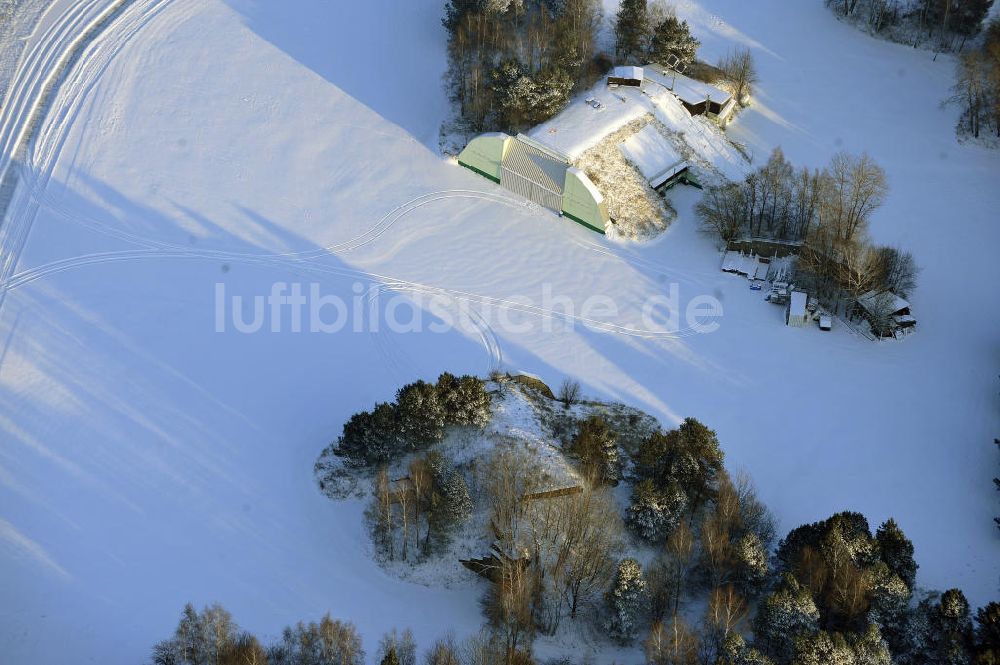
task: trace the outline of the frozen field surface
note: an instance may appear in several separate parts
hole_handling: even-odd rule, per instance
[[[900,342],[872,343],[839,326],[830,333],[783,327],[783,312],[719,269],[719,253],[694,227],[698,190],[679,186],[670,192],[679,219],[650,246],[621,246],[533,206],[433,152],[447,104],[440,86],[446,58],[439,1],[337,3],[320,0],[135,0],[89,44],[53,95],[25,153],[10,165],[20,175],[4,222],[0,326],[0,643],[9,664],[136,663],[173,630],[183,603],[221,602],[246,629],[267,638],[289,623],[330,613],[356,622],[371,654],[383,630],[411,626],[421,647],[451,628],[460,634],[479,628],[478,587],[435,589],[397,581],[371,561],[359,503],[332,503],[313,484],[312,463],[350,414],[392,397],[398,385],[443,371],[485,373],[496,367],[533,373],[554,384],[572,375],[590,395],[632,403],[669,423],[693,415],[717,429],[731,469],[748,468],[785,529],[846,509],[863,511],[874,525],[893,515],[915,543],[923,587],[962,587],[976,606],[998,597],[1000,541],[994,528],[998,374],[1000,311],[996,294],[1000,154],[954,141],[954,109],[941,109],[952,79],[952,59],[871,39],[834,18],[821,2],[709,0],[678,2],[712,62],[735,43],[753,48],[763,81],[754,104],[728,130],[762,161],[779,144],[793,163],[822,167],[837,150],[867,151],[886,169],[893,193],[871,223],[876,240],[910,249],[923,269],[912,302],[919,332]],[[481,311],[469,326],[448,333],[294,332],[287,318],[276,332],[217,331],[215,295],[268,296],[275,282],[318,283],[321,293],[367,304],[436,294]],[[721,299],[725,314],[712,334],[660,333],[643,320],[643,305],[676,287],[682,307],[701,294]],[[610,318],[583,304],[591,295],[609,296],[618,311]],[[5,114],[0,139],[16,138],[16,121]],[[54,4],[50,26],[69,8],[97,3]],[[425,324],[454,312],[424,311]]]

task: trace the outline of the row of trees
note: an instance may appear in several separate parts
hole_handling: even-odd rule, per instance
[[[378,403],[373,410],[355,414],[345,423],[342,434],[329,450],[355,467],[375,467],[386,464],[406,454],[422,450],[443,439],[447,426],[484,428],[491,418],[490,396],[482,379],[472,376],[457,377],[447,372],[441,375],[436,384],[420,381],[409,384],[397,390],[395,403]]]
[[[600,0],[448,0],[442,22],[448,33],[449,67],[445,77],[447,91],[465,128],[476,132],[492,129],[516,130],[551,117],[565,106],[574,87],[588,86],[607,69],[608,64],[596,55],[595,45],[602,14]]]
[[[874,33],[884,33],[917,45],[932,40],[937,48],[961,50],[967,40],[980,32],[984,20],[988,15],[994,0],[825,0],[826,4],[839,14],[849,19],[866,25]]]
[[[708,187],[696,210],[704,229],[726,242],[747,238],[785,241],[801,245],[797,277],[826,303],[836,302],[843,297],[855,298],[869,291],[890,291],[906,298],[915,287],[917,269],[911,254],[892,247],[873,245],[869,239],[868,228],[871,216],[886,200],[889,189],[884,170],[868,155],[853,156],[843,152],[836,154],[822,171],[794,168],[785,158],[780,148],[776,148],[766,164],[751,173],[742,181]]]
[[[959,134],[977,138],[988,133],[1000,138],[1000,19],[994,19],[990,23],[983,36],[982,44],[961,54],[958,61],[951,102],[959,106],[961,110],[957,128]]]

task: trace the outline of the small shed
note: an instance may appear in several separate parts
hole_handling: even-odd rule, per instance
[[[654,125],[648,124],[623,142],[619,146],[626,159],[636,166],[652,188],[661,194],[678,182],[689,184],[701,188],[697,180],[691,173],[688,161],[682,157],[672,143],[658,131]]]
[[[637,87],[641,86],[644,76],[644,72],[642,67],[632,66],[620,66],[614,68],[609,75],[607,81],[609,85],[620,85]]]
[[[788,303],[786,310],[786,325],[796,327],[802,327],[806,325],[810,319],[810,315],[807,309],[808,295],[802,291],[792,291]]]
[[[819,320],[819,326],[820,330],[826,331],[830,331],[832,328],[832,317],[828,314],[821,314]]]

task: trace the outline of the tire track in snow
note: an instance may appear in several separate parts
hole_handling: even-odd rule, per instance
[[[101,51],[90,48],[131,6],[135,0],[116,0],[106,5],[100,13],[92,14],[107,0],[91,0],[87,2],[76,2],[47,30],[42,39],[26,54],[12,84],[0,123],[0,145],[3,157],[0,163],[0,193],[7,197],[3,202],[4,221],[0,225],[0,310],[9,291],[1,285],[11,278],[25,246],[38,208],[30,196],[20,195],[18,182],[30,171],[20,164],[35,145],[36,136],[57,94],[82,62],[82,69],[88,69],[87,55]],[[126,24],[130,29],[102,67],[102,71],[118,51],[154,15],[141,11],[132,13],[138,20]],[[40,182],[47,183],[52,174],[50,169],[43,169],[29,181],[28,190],[36,189]],[[147,0],[139,3],[142,8],[159,6],[168,0]],[[53,153],[50,165],[56,163]],[[60,149],[66,137],[59,141]]]

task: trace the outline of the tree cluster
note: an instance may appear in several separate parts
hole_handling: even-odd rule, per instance
[[[840,15],[854,22],[864,24],[872,34],[884,34],[899,41],[907,41],[915,46],[923,43],[931,43],[937,48],[945,50],[961,50],[967,40],[979,33],[992,5],[994,0],[825,0],[826,4]]]
[[[410,461],[408,475],[396,480],[391,479],[387,467],[383,466],[374,477],[371,502],[365,514],[377,549],[388,560],[409,560],[415,555],[424,558],[447,545],[455,529],[470,517],[472,510],[472,502],[467,484],[461,472],[450,465],[440,453],[433,451]]]
[[[692,519],[717,492],[724,458],[715,432],[695,419],[689,417],[677,428],[666,432],[658,431],[641,444],[633,459],[633,471],[636,481],[627,515],[627,523],[637,535],[650,542],[661,543],[684,518]]]
[[[565,616],[576,618],[581,608],[587,606],[606,589],[614,569],[614,555],[620,546],[622,528],[614,498],[603,487],[584,482],[579,491],[560,496],[532,499],[532,495],[544,487],[547,480],[532,455],[516,447],[497,449],[488,464],[486,487],[490,531],[495,539],[494,550],[498,555],[491,585],[482,603],[492,635],[503,645],[508,658],[528,653],[535,634],[553,634]]]
[[[475,376],[456,377],[446,372],[441,375],[436,384],[418,381],[400,388],[393,403],[379,403],[373,410],[356,413],[345,423],[342,434],[332,448],[335,455],[343,457],[354,467],[373,467],[386,464],[406,454],[422,450],[443,439],[446,427],[455,426],[484,428],[491,416],[490,396],[483,381]]]
[[[616,59],[623,64],[640,64],[648,61],[668,66],[683,71],[695,60],[700,43],[691,33],[687,22],[679,19],[674,8],[660,1],[650,4],[645,0],[622,0],[614,21]]]
[[[549,118],[565,106],[574,87],[589,85],[606,67],[595,56],[595,41],[601,18],[601,6],[599,0],[448,0],[442,22],[448,33],[449,68],[446,74],[446,87],[463,123],[469,130],[478,132],[490,129],[517,130]]]
[[[797,278],[828,304],[843,297],[856,298],[870,291],[889,291],[906,298],[915,287],[917,268],[911,254],[893,247],[873,245],[869,238],[868,227],[871,216],[887,199],[888,187],[885,171],[867,155],[836,154],[822,171],[796,170],[777,147],[766,163],[741,181],[708,187],[696,210],[704,229],[726,242],[742,239],[760,239],[789,242],[800,246]]]
[[[985,31],[981,45],[960,54],[956,69],[956,78],[950,101],[961,109],[957,130],[960,135],[978,138],[988,133],[1000,138],[1000,18],[994,18]]]
[[[328,614],[318,622],[301,623],[285,628],[279,641],[265,646],[253,635],[239,629],[227,610],[218,605],[207,606],[200,613],[189,603],[185,607],[172,637],[157,644],[153,647],[152,662],[156,665],[365,665],[361,639],[352,623],[332,620]]]

